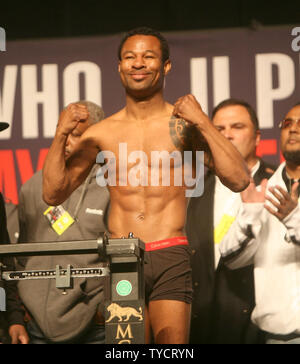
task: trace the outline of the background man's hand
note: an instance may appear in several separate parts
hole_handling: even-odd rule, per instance
[[[23,325],[11,325],[9,329],[9,334],[11,338],[11,344],[28,344],[29,342],[29,338],[25,328]]]
[[[89,118],[89,113],[85,105],[77,104],[74,103],[69,105],[61,112],[57,127],[57,130],[62,134],[66,136],[68,136],[77,126],[79,122],[83,122]]]
[[[261,189],[257,190],[253,179],[251,179],[249,185],[245,190],[241,192],[241,197],[243,202],[246,203],[263,203],[265,202],[265,198],[266,188],[268,180],[266,179],[262,180],[261,185],[260,183]]]
[[[265,207],[271,214],[275,216],[281,221],[285,219],[298,205],[298,194],[297,190],[300,183],[297,182],[293,184],[290,194],[281,187],[280,186],[270,187],[269,190],[278,201],[277,201],[270,197],[266,196],[266,198],[273,206],[277,208],[277,211],[273,209],[269,206],[265,204]]]

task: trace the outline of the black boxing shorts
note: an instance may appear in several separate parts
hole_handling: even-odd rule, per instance
[[[144,269],[145,281],[146,303],[155,300],[171,300],[182,301],[191,305],[192,299],[192,273],[190,259],[190,250],[187,239],[186,237],[176,237],[159,241],[148,243],[146,243],[145,262]]]

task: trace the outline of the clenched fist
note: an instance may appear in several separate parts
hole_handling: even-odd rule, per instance
[[[202,126],[202,124],[209,121],[209,119],[205,113],[203,111],[200,105],[196,99],[193,95],[189,94],[178,99],[174,105],[173,115],[176,117],[181,118],[192,124],[194,124],[200,127]]]
[[[77,127],[78,123],[86,121],[89,117],[89,113],[85,105],[83,105],[74,103],[69,105],[61,112],[57,127],[57,132],[66,136],[67,136]]]

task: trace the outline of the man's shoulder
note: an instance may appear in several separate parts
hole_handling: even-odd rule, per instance
[[[269,185],[273,183],[279,184],[278,183],[281,181],[283,181],[282,174],[283,169],[285,168],[286,164],[284,161],[283,163],[281,163],[275,171],[273,175],[271,177],[268,182]]]
[[[259,160],[260,164],[258,169],[255,173],[254,176],[254,180],[256,185],[260,184],[263,179],[270,179],[273,175],[277,169],[278,166],[276,166],[265,161],[261,159]]]
[[[125,109],[123,109],[113,114],[106,118],[102,121],[100,122],[103,123],[105,125],[111,125],[122,122],[126,119],[126,114]]]
[[[274,173],[277,169],[279,166],[268,162],[262,159],[260,159],[260,166],[264,168],[268,171],[272,173]]]
[[[31,189],[33,188],[36,189],[38,185],[42,185],[42,170],[39,170],[28,180],[21,186],[21,192],[27,192]]]
[[[113,127],[115,125],[120,122],[124,119],[124,117],[121,111],[119,112],[114,114],[92,125],[85,131],[84,136],[87,138],[94,138],[101,133],[109,128]]]

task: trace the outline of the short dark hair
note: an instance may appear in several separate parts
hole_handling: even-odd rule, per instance
[[[247,111],[254,126],[255,130],[255,131],[259,130],[259,123],[257,115],[253,107],[245,101],[238,99],[230,98],[223,101],[216,106],[213,110],[212,115],[212,120],[216,114],[219,110],[228,106],[243,106]]]
[[[159,32],[151,28],[145,27],[139,27],[134,29],[133,29],[126,33],[122,39],[118,49],[118,57],[120,61],[121,59],[121,54],[123,46],[127,39],[131,37],[137,35],[155,36],[160,42],[162,54],[162,61],[164,62],[168,60],[169,60],[170,56],[169,46],[167,41],[165,37]]]

